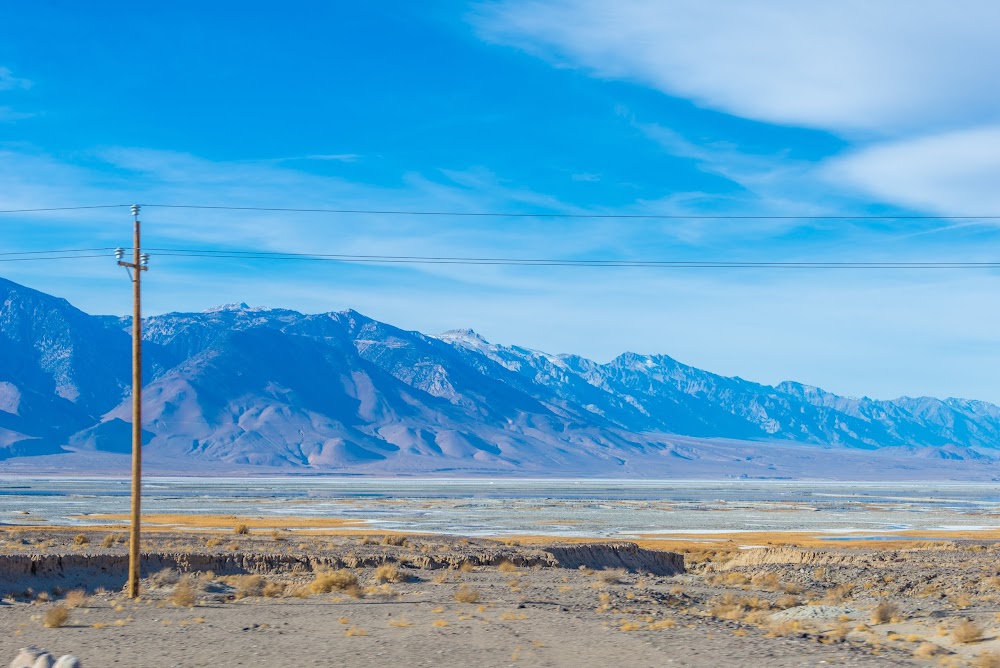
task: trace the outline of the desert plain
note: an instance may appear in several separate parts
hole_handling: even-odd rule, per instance
[[[0,660],[9,662],[23,646],[78,656],[84,666],[530,666],[800,666],[837,665],[1000,666],[1000,541],[990,532],[958,532],[949,541],[902,535],[891,541],[854,540],[825,545],[803,534],[772,534],[742,535],[647,537],[631,542],[524,535],[499,539],[374,531],[354,522],[259,516],[186,515],[146,517],[141,598],[132,601],[122,593],[127,562],[127,535],[114,519],[84,527],[8,526],[0,529]]]

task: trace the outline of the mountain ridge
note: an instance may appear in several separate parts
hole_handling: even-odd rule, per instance
[[[771,386],[703,371],[662,354],[625,352],[604,364],[573,354],[554,354],[490,342],[469,328],[433,335],[404,330],[351,310],[314,314],[237,303],[193,313],[170,313],[144,318],[144,426],[149,457],[206,466],[266,467],[270,469],[374,473],[496,472],[507,474],[676,475],[695,468],[727,475],[777,475],[788,459],[817,456],[814,451],[878,453],[904,469],[915,461],[946,460],[988,467],[1000,459],[1000,407],[978,400],[924,397],[885,400],[841,396],[791,380]],[[0,461],[82,461],[86,453],[127,454],[130,415],[129,317],[88,315],[62,300],[0,278]]]

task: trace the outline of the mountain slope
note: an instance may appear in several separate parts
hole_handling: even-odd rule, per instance
[[[885,454],[901,463],[931,458],[989,463],[1000,459],[1000,406],[963,399],[904,398],[888,401],[842,397],[791,381],[773,387],[701,371],[663,355],[625,353],[604,365],[575,355],[552,355],[520,347],[491,344],[469,329],[433,336],[402,330],[352,311],[307,315],[284,309],[251,308],[239,303],[200,313],[174,313],[146,318],[144,425],[147,456],[199,465],[261,466],[308,470],[375,472],[480,472],[612,475],[651,475],[691,469],[773,471],[778,460],[807,445]],[[61,453],[70,459],[98,451],[125,455],[129,450],[129,318],[86,315],[62,300],[0,280],[0,459]]]

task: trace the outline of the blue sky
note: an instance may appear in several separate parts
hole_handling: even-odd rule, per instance
[[[958,14],[944,2],[817,3],[653,0],[502,0],[498,2],[268,3],[14,3],[0,24],[0,209],[138,202],[278,207],[674,215],[1000,215],[1000,49],[991,32],[1000,18],[996,5],[969,1]],[[999,401],[998,278],[994,272],[834,272],[354,265],[197,260],[155,257],[146,286],[146,311],[197,310],[236,301],[316,312],[352,308],[397,325],[427,332],[471,326],[491,340],[608,360],[624,350],[665,354],[715,372],[771,383],[791,378],[853,396],[954,395]],[[144,213],[146,246],[332,253],[676,260],[996,261],[994,223],[941,220],[688,220],[485,218],[255,213],[147,208]],[[88,312],[123,313],[130,307],[128,284],[110,259],[0,263],[0,275],[67,298]],[[6,251],[129,245],[131,223],[124,209],[3,216]]]

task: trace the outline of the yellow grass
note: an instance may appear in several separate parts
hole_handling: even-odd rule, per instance
[[[388,582],[403,582],[407,577],[400,571],[398,567],[392,564],[383,564],[377,568],[374,575],[375,580],[377,583]]]
[[[437,627],[447,627],[449,624],[446,620],[442,619],[437,619],[432,622],[432,626]]]
[[[345,630],[345,636],[348,637],[367,636],[367,630],[356,626],[352,626]]]
[[[971,643],[981,640],[983,636],[983,629],[969,620],[962,620],[952,631],[951,636],[954,641],[958,643]]]
[[[67,593],[64,600],[64,604],[69,608],[81,608],[86,606],[88,599],[86,592],[80,588]]]
[[[310,589],[315,593],[328,593],[332,591],[347,591],[352,588],[357,589],[358,583],[358,578],[354,573],[346,569],[342,569],[335,571],[318,572],[310,585]]]
[[[58,605],[49,609],[45,614],[43,620],[44,626],[48,628],[59,628],[65,625],[69,618],[69,609],[62,605]]]
[[[455,593],[454,596],[455,600],[462,603],[475,603],[479,601],[480,595],[478,591],[466,585],[461,585]]]

